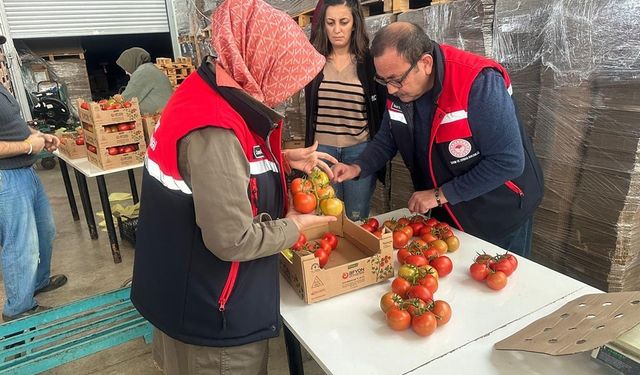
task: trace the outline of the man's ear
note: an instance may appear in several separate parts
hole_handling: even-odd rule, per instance
[[[432,56],[428,54],[424,54],[420,59],[419,64],[421,64],[422,68],[426,75],[430,75],[432,73],[433,67],[433,58]]]

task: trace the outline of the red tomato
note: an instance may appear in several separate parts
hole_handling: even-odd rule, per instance
[[[423,223],[424,226],[424,219],[426,219],[422,216],[417,214],[413,216],[408,220],[412,223]]]
[[[76,140],[75,138],[75,144],[78,145],[84,145],[85,143],[85,142],[84,138],[80,137],[79,136]]]
[[[434,247],[429,247],[429,248],[423,251],[423,255],[430,261],[440,256],[438,249],[437,249]]]
[[[500,290],[504,288],[506,286],[507,282],[507,277],[504,273],[500,271],[496,271],[489,274],[486,279],[487,284],[491,289],[496,290]]]
[[[395,307],[391,307],[386,314],[386,320],[388,325],[394,330],[399,331],[406,330],[411,324],[411,317],[409,313],[405,310],[400,309]]]
[[[490,267],[495,271],[499,271],[503,272],[506,276],[510,276],[513,272],[513,263],[506,258],[502,257],[495,263]]]
[[[118,152],[121,153],[125,153],[126,146],[119,146],[118,148]]]
[[[117,147],[109,147],[107,150],[109,155],[118,155],[119,153],[119,148]]]
[[[391,292],[386,292],[382,297],[380,301],[380,307],[385,314],[391,307],[399,308],[404,304],[403,300],[401,296],[395,293]]]
[[[311,193],[300,192],[293,195],[293,201],[294,209],[299,212],[303,214],[308,214],[312,212],[316,209],[317,203],[315,195]]]
[[[425,223],[427,225],[433,227],[434,227],[440,222],[437,219],[433,218],[429,218]]]
[[[323,268],[327,263],[329,258],[329,254],[326,250],[322,249],[318,249],[314,251],[314,256],[318,259],[320,267]]]
[[[400,248],[405,247],[410,237],[404,232],[400,230],[397,230],[393,232],[393,247],[396,248]]]
[[[399,219],[398,218],[397,223],[398,225],[405,226],[409,224],[410,222],[408,218],[404,217]]]
[[[475,263],[484,263],[488,265],[490,265],[495,262],[492,256],[488,254],[478,254],[474,260]]]
[[[81,108],[87,110],[89,110],[89,104],[87,102],[84,102],[81,104]]]
[[[436,300],[433,305],[431,312],[435,315],[437,322],[437,326],[444,325],[449,322],[452,313],[450,305],[446,302],[442,300]]]
[[[400,248],[397,253],[397,258],[400,264],[405,264],[405,261],[408,256],[412,255],[407,248],[403,248],[405,247],[401,248]]]
[[[397,277],[392,283],[392,291],[397,294],[404,298],[406,297],[408,291],[411,287],[411,283],[405,279],[401,277]]]
[[[88,144],[86,144],[86,146],[87,150],[93,153],[97,153],[97,148],[95,146]]]
[[[395,228],[397,224],[398,223],[394,220],[385,220],[387,221],[383,222],[383,227],[386,227],[393,231]]]
[[[326,232],[323,236],[322,239],[327,240],[331,246],[332,251],[333,250],[337,247],[338,243],[338,239],[336,235],[330,232]]]
[[[426,243],[430,243],[439,239],[431,233],[429,232],[430,233],[426,233],[421,236],[421,240],[425,241]]]
[[[373,232],[374,231],[378,230],[379,226],[379,222],[377,219],[373,218],[369,218],[366,222],[368,224],[373,228]]]
[[[415,266],[420,267],[428,264],[427,258],[426,258],[422,255],[418,255],[412,254],[404,258],[404,263],[409,264],[411,264]]]
[[[408,225],[404,226],[399,229],[404,232],[410,240],[413,236],[413,229]]]
[[[132,105],[132,103],[128,101],[126,101],[123,103],[123,107],[126,108],[130,108]]]
[[[441,239],[445,239],[445,240],[454,236],[454,234],[452,230],[451,229],[447,229],[443,231],[441,231],[440,235]]]
[[[367,223],[362,224],[360,226],[368,232],[374,232],[373,228]]]
[[[125,145],[124,152],[125,153],[129,153],[135,151],[135,150],[134,146],[130,145],[126,146]]]
[[[434,228],[441,230],[441,231],[450,229],[450,227],[448,223],[442,222],[440,222],[436,224],[435,223]]]
[[[130,126],[129,125],[125,123],[122,123],[117,125],[117,130],[120,131],[126,131],[130,130]]]
[[[473,263],[470,267],[469,271],[471,276],[474,280],[481,281],[485,280],[488,275],[490,271],[489,267],[484,263]]]
[[[419,298],[412,298],[404,301],[403,306],[409,313],[413,318],[417,315],[421,314],[427,307],[427,303],[421,299]]]
[[[420,315],[413,318],[411,324],[413,329],[418,335],[426,337],[432,334],[436,330],[437,326],[437,320],[433,313],[427,311]]]
[[[433,275],[431,274],[427,274],[418,281],[419,284],[425,286],[434,295],[438,288],[438,282],[437,278]]]
[[[312,185],[311,181],[301,178],[296,178],[291,182],[290,186],[291,194],[294,195],[297,193],[302,192],[308,192],[312,190]]]
[[[429,264],[436,269],[440,277],[444,277],[448,275],[452,271],[453,267],[453,265],[450,259],[446,256],[441,256],[432,260]]]
[[[424,229],[424,224],[421,222],[413,222],[408,225],[412,228],[413,234],[414,236],[418,236],[419,234],[423,227]]]
[[[429,234],[433,234],[432,232],[433,228],[432,226],[425,224],[424,224],[422,228],[419,233],[419,234],[421,237],[428,233]]]
[[[418,298],[428,303],[431,303],[433,296],[432,292],[425,286],[421,285],[413,285],[415,286],[411,286],[407,292],[407,297],[410,298]]]
[[[512,254],[508,253],[503,256],[508,259],[512,264],[513,271],[515,271],[516,270],[518,265],[518,261],[516,257]]]
[[[314,251],[318,249],[319,249],[323,250],[327,252],[327,254],[330,254],[332,250],[329,242],[323,239],[319,240],[314,241],[314,246],[313,244]]]
[[[306,242],[306,238],[304,234],[305,233],[300,232],[297,241],[291,247],[292,249],[297,251],[301,249]]]
[[[379,229],[373,232],[374,237],[375,235],[377,238],[381,238],[383,233],[381,229]]]

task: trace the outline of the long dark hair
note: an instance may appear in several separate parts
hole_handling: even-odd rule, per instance
[[[359,61],[363,60],[369,48],[369,37],[365,25],[362,7],[358,0],[325,0],[321,10],[314,34],[315,36],[312,43],[319,53],[326,57],[332,52],[333,48],[329,40],[326,30],[325,21],[327,8],[331,6],[340,5],[345,5],[350,8],[353,19],[353,31],[350,40],[349,50],[356,58]]]

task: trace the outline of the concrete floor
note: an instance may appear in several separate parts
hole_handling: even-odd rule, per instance
[[[49,306],[58,306],[99,293],[117,289],[131,276],[133,261],[133,247],[119,239],[123,263],[113,264],[107,233],[100,231],[98,240],[91,240],[84,216],[75,178],[71,168],[69,168],[81,220],[73,222],[59,167],[51,170],[45,170],[38,166],[36,168],[48,194],[53,209],[57,230],[57,235],[54,245],[52,264],[52,274],[63,273],[69,277],[68,284],[57,290],[39,295],[38,300],[39,304]],[[110,375],[121,374],[154,375],[163,374],[154,366],[151,356],[151,347],[139,339],[96,354],[46,372],[48,374],[95,374]],[[283,335],[270,341],[269,374],[280,375],[289,373]],[[122,172],[105,176],[109,193],[118,192],[130,192],[127,173]],[[102,211],[95,179],[87,179],[94,212]],[[305,352],[303,356],[306,373],[312,375],[325,374],[318,364]],[[136,174],[139,189],[141,178],[141,170],[137,169]],[[0,297],[4,302],[4,289],[1,290]],[[133,202],[122,202],[124,206]],[[102,221],[96,217],[96,222]]]

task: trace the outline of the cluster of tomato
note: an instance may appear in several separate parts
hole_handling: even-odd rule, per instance
[[[109,147],[107,149],[108,154],[113,156],[116,155],[133,152],[138,150],[139,148],[138,144],[130,144],[126,145]]]
[[[382,238],[381,237],[383,233],[383,229],[380,225],[378,220],[374,218],[367,218],[364,223],[360,225],[362,228],[369,232],[373,234],[378,238]]]
[[[67,140],[73,139],[76,145],[80,146],[85,144],[84,132],[83,132],[81,127],[78,127],[75,131],[63,132],[59,137],[60,141],[62,144],[66,144]]]
[[[101,110],[111,110],[115,109],[128,108],[132,106],[131,102],[124,99],[123,95],[115,95],[107,99],[103,99],[97,102],[100,106]],[[88,110],[90,109],[89,103],[85,101],[79,106],[83,109]]]
[[[399,275],[392,283],[392,291],[383,295],[380,302],[380,307],[385,314],[387,324],[393,329],[399,331],[405,330],[411,327],[419,336],[429,336],[435,331],[437,327],[446,324],[451,319],[451,307],[445,300],[434,300],[434,295],[438,288],[439,275],[436,269],[429,265],[419,267],[409,264],[405,264],[400,267]]]
[[[324,268],[328,261],[331,253],[337,248],[339,240],[335,234],[331,232],[325,232],[320,239],[308,242],[303,232],[300,232],[298,239],[294,245],[282,251],[284,256],[291,260],[293,256],[293,251],[300,252],[306,251],[314,254],[317,259],[318,257],[319,267]]]
[[[508,252],[504,254],[497,254],[493,256],[485,253],[477,255],[469,270],[471,276],[474,280],[481,281],[485,281],[488,287],[494,290],[501,290],[506,286],[508,277],[517,269],[518,263],[517,258]]]
[[[136,125],[136,121],[131,121],[133,122],[128,122],[117,124],[111,125],[107,125],[103,126],[104,132],[107,133],[113,133],[118,132],[127,131],[135,129]]]
[[[305,214],[315,212],[319,209],[323,215],[334,216],[342,215],[344,203],[336,197],[335,192],[326,173],[316,168],[307,176],[303,178],[295,178],[290,185],[290,190],[292,197],[294,209],[298,212]]]

